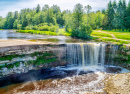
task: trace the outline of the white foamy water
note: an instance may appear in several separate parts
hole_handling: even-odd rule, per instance
[[[108,74],[106,74],[101,72],[97,72],[94,74],[89,74],[77,76],[72,77],[68,77],[60,80],[54,80],[46,85],[46,87],[40,90],[37,87],[41,87],[37,85],[39,84],[36,85],[38,86],[34,89],[36,90],[31,91],[17,92],[17,94],[81,94],[89,92],[103,92],[104,83],[101,82],[104,80],[107,76],[108,78]],[[52,86],[54,85],[55,87]]]

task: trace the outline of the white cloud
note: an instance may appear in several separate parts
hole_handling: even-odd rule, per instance
[[[110,0],[26,0],[28,1],[23,1],[15,3],[16,4],[8,5],[10,6],[5,5],[0,12],[0,16],[1,16],[5,17],[8,12],[10,11],[14,12],[15,11],[19,11],[24,8],[33,8],[37,6],[37,4],[40,4],[41,7],[45,5],[45,4],[49,4],[47,5],[52,6],[54,4],[60,6],[61,10],[67,10],[65,9],[73,10],[75,4],[80,3],[84,6],[88,5],[88,4],[92,6],[93,11],[95,11],[101,9],[106,8],[109,1]],[[126,0],[128,1],[130,0]]]

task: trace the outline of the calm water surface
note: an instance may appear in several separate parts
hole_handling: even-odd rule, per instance
[[[15,30],[0,30],[0,39],[28,39],[32,41],[45,41],[55,43],[74,43],[87,42],[87,40],[75,39],[70,37],[62,36],[56,36],[42,35],[36,35],[30,34],[20,33],[16,33]]]

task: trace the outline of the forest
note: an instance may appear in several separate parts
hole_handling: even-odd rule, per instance
[[[91,31],[96,29],[111,30],[118,30],[123,32],[124,31],[130,31],[130,0],[128,4],[127,4],[125,0],[119,0],[119,2],[116,2],[116,0],[113,2],[109,2],[106,9],[99,10],[95,12],[92,11],[92,7],[90,5],[84,6],[83,5],[79,3],[75,5],[73,11],[69,10],[67,10],[61,11],[60,7],[56,5],[51,6],[47,5],[45,5],[42,7],[38,4],[36,8],[31,9],[27,8],[23,9],[19,12],[18,11],[12,12],[8,12],[7,16],[4,18],[0,17],[0,29],[7,29],[26,30],[36,30],[44,32],[45,31],[54,32],[58,32],[59,30],[59,28],[65,28],[66,33],[67,32],[70,32],[72,37],[85,38],[90,38],[90,34],[93,32]]]

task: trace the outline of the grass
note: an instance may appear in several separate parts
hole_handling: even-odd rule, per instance
[[[18,30],[15,32],[26,33],[32,34],[45,35],[58,35],[54,32],[48,31],[44,31],[32,30]]]
[[[114,39],[104,38],[99,38],[104,41],[115,42],[119,44],[129,44],[130,42],[129,41],[121,40]]]
[[[110,34],[112,34],[117,38],[119,39],[130,40],[130,32],[122,31],[110,30],[112,31],[108,30],[101,30]]]
[[[31,30],[16,30],[16,32],[25,33],[34,34],[43,35],[47,35],[58,36],[59,35],[70,36],[71,34],[65,31],[63,27],[61,30],[60,28],[58,32],[45,31]]]
[[[99,30],[93,30],[92,34],[90,35],[94,37],[93,38],[94,40],[99,39],[105,42],[111,42],[119,44],[130,44],[130,32],[126,32],[125,30],[125,32],[121,31],[117,31],[113,30],[112,31],[106,30],[100,30],[100,33],[99,31],[98,33]],[[117,38],[112,38],[112,33],[114,37],[115,36]]]
[[[96,32],[95,30],[90,34],[93,36],[106,37],[112,38],[113,37],[109,34],[108,34],[101,32]]]
[[[70,32],[66,32],[65,29],[66,28],[62,28],[58,30],[60,31],[57,33],[58,35],[71,36],[71,33]]]
[[[0,29],[0,30],[4,30],[2,29]]]

